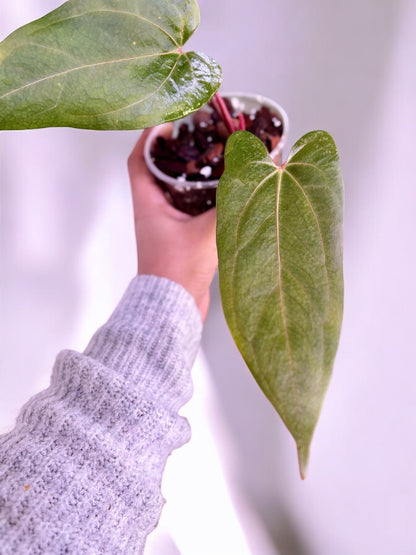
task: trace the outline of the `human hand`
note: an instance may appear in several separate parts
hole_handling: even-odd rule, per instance
[[[143,154],[144,144],[149,131],[147,130],[140,137],[128,160],[128,166],[132,193],[139,274],[148,274],[167,278],[180,284],[193,296],[204,322],[209,308],[209,288],[215,273],[218,263],[216,244],[216,209],[213,208],[198,216],[191,216],[175,209],[167,200],[146,165]],[[170,128],[166,125],[165,130]]]

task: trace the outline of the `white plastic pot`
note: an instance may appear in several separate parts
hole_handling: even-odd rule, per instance
[[[166,174],[157,167],[151,154],[153,143],[160,134],[160,127],[156,126],[150,132],[144,148],[144,155],[147,166],[163,189],[174,206],[183,211],[194,215],[202,212],[214,206],[216,190],[219,180],[195,181],[188,181],[182,177],[173,177]],[[282,122],[283,129],[280,141],[269,155],[277,165],[282,163],[282,151],[287,139],[288,129],[288,118],[286,113],[280,105],[268,98],[258,95],[242,93],[223,93],[223,97],[229,99],[237,112],[254,113],[263,106],[268,107],[272,113],[276,114]],[[192,113],[184,118],[173,122],[173,128],[172,137],[176,135],[182,123],[186,123],[193,128]],[[211,107],[207,106],[200,109],[211,111]]]

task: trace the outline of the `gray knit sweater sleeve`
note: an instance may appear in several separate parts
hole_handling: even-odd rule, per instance
[[[190,371],[198,349],[201,331],[201,318],[193,300],[181,286],[162,278],[143,276],[134,279],[108,322],[97,331],[83,354],[70,351],[61,352],[57,357],[49,388],[32,398],[21,411],[15,429],[0,438],[0,554],[14,554],[133,554],[142,553],[146,537],[157,524],[163,503],[160,486],[165,463],[171,451],[189,440],[190,434],[188,422],[178,414],[178,409],[190,398],[192,391]]]

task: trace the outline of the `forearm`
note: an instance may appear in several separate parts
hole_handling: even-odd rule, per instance
[[[14,430],[0,439],[0,544],[2,553],[138,553],[143,549],[145,538],[157,523],[163,503],[160,484],[166,460],[171,451],[189,439],[188,423],[176,412],[190,397],[192,388],[190,372],[199,344],[201,325],[199,314],[191,297],[179,286],[166,280],[143,276],[134,280],[107,324],[98,331],[83,354],[66,351],[59,355],[53,373],[50,387],[29,401],[22,411]]]

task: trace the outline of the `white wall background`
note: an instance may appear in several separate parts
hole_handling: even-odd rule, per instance
[[[206,366],[201,358],[195,371],[201,373],[196,394],[195,419],[198,433],[214,440],[208,469],[200,468],[203,445],[188,449],[173,476],[173,483],[186,465],[199,467],[201,481],[210,470],[220,496],[225,495],[218,465],[220,460],[251,552],[260,555],[280,550],[281,555],[410,555],[416,553],[416,366],[414,358],[416,187],[411,164],[415,157],[416,97],[416,4],[410,0],[352,0],[348,3],[329,0],[239,0],[201,0],[201,25],[191,45],[217,58],[224,70],[224,90],[248,90],[272,97],[286,108],[291,122],[290,144],[310,129],[322,128],[332,132],[339,147],[345,180],[345,319],[333,378],[313,445],[307,482],[298,480],[295,445],[251,378],[234,347],[222,318],[216,283],[203,343]],[[63,347],[82,349],[95,328],[107,317],[134,272],[135,262],[130,200],[125,161],[138,135],[134,132],[98,133],[67,129],[0,133],[0,206],[1,306],[0,431],[10,427],[19,408],[32,393],[47,385],[55,354]],[[205,537],[218,540],[212,553],[243,553],[241,533],[230,508],[226,510],[232,544],[223,552],[220,545],[229,545],[216,515],[218,510],[202,491],[187,502],[197,522],[204,513],[206,520]],[[20,25],[58,6],[56,0],[25,0],[15,3],[0,0],[0,39]],[[174,523],[173,539],[182,555],[201,553],[188,541],[191,527],[185,518],[183,531]],[[168,498],[175,514],[181,514],[180,501]],[[201,412],[208,417],[209,434],[204,428]],[[165,553],[177,553],[170,542]]]

